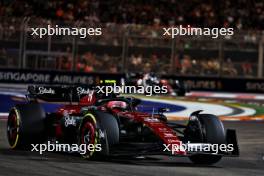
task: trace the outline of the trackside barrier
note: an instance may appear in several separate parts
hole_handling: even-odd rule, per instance
[[[51,71],[38,71],[28,70],[6,69],[0,69],[0,83],[9,84],[40,84],[63,85],[76,85],[80,84],[91,85],[96,85],[106,83],[113,83],[120,84],[122,79],[126,79],[124,74],[94,73],[69,72]],[[170,81],[181,80],[187,85],[190,90],[209,91],[217,91],[236,92],[259,93],[264,93],[264,79],[248,78],[240,78],[206,77],[195,77],[187,76],[189,77],[177,76],[173,76],[167,75],[162,77],[162,78],[170,80]]]

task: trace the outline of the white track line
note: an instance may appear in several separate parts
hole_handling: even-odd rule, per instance
[[[217,98],[226,98],[235,99],[252,100],[264,100],[264,95],[260,94],[248,93],[223,93],[211,92],[193,91],[189,93],[188,92],[187,96],[192,97],[200,97]]]
[[[145,98],[141,98],[144,100],[155,102],[164,103],[169,104],[182,106],[186,108],[187,109],[177,112],[167,113],[165,114],[169,117],[172,116],[185,117],[189,117],[190,114],[195,111],[199,110],[203,110],[204,113],[210,113],[219,116],[225,116],[229,114],[233,113],[233,109],[229,107],[222,105],[208,103],[198,102],[179,101],[177,100],[165,100],[159,99]],[[237,107],[243,110],[243,113],[237,114],[232,117],[247,116],[253,115],[257,112],[253,109],[244,107]]]

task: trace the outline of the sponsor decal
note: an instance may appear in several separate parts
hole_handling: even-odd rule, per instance
[[[38,94],[55,94],[55,90],[51,89],[52,88],[39,87],[38,90]]]
[[[82,87],[77,87],[76,91],[77,89],[77,94],[80,95],[88,95],[88,101],[91,101],[93,97],[95,91],[94,90],[90,90],[89,88],[86,89]]]
[[[178,143],[179,141],[180,140],[172,139],[168,139],[168,142],[171,143]]]
[[[168,132],[168,129],[166,128],[159,128],[157,129],[161,132]]]
[[[158,119],[154,118],[145,118],[144,121],[147,122],[160,122]]]
[[[68,127],[69,125],[76,126],[76,119],[74,117],[66,116],[65,119],[65,127]]]
[[[100,128],[99,131],[99,138],[105,138],[105,134]]]
[[[78,95],[89,94],[91,92],[88,87],[87,89],[86,89],[82,87],[77,87],[77,93]]]
[[[171,137],[174,137],[174,134],[170,133],[164,133],[164,137],[166,138],[169,137],[167,138]]]

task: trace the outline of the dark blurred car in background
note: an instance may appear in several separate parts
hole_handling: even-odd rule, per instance
[[[177,80],[167,79],[163,79],[157,76],[155,73],[151,72],[149,73],[132,73],[126,74],[125,85],[130,85],[147,87],[148,86],[166,86],[167,88],[167,94],[165,95],[178,96],[185,96],[186,93],[190,91],[187,86],[183,81]]]

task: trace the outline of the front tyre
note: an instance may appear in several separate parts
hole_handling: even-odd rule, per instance
[[[88,159],[97,158],[100,156],[108,156],[113,145],[120,143],[119,142],[119,128],[118,123],[115,117],[108,113],[106,113],[99,111],[92,111],[94,112],[89,112],[85,114],[80,126],[80,133],[79,142],[80,144],[84,144],[87,146],[91,145],[90,150],[88,146],[87,148],[88,149],[85,153],[81,153],[84,158]],[[91,151],[91,147],[93,148]]]
[[[222,123],[217,116],[209,114],[199,114],[198,117],[198,123],[200,123],[201,128],[202,138],[203,138],[201,142],[205,143],[216,144],[220,145],[221,144],[226,144],[225,131]],[[200,164],[205,164],[210,165],[216,163],[220,161],[222,157],[221,155],[209,154],[210,153],[206,154],[196,154],[189,156],[189,158],[193,163]]]

